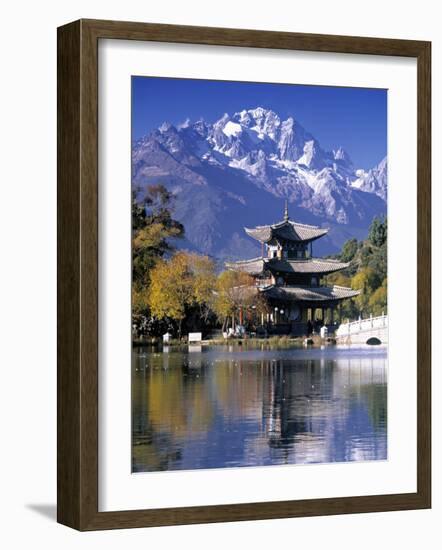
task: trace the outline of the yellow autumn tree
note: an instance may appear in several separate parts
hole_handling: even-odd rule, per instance
[[[187,253],[186,256],[188,264],[188,269],[190,276],[190,282],[192,287],[193,303],[199,307],[201,318],[206,322],[210,313],[213,302],[216,279],[214,262],[209,257],[196,254]]]
[[[371,312],[374,316],[378,316],[384,313],[385,315],[387,312],[387,278],[385,278],[381,286],[378,287],[372,294],[369,299],[368,305],[369,305]]]
[[[230,318],[234,328],[236,317],[241,309],[254,308],[258,314],[267,310],[267,304],[256,287],[253,277],[246,273],[235,271],[224,271],[218,277],[216,284],[216,293],[213,305],[214,310],[218,317],[223,322],[223,332],[226,328]]]
[[[181,223],[172,218],[173,196],[163,185],[148,185],[143,192],[139,189],[134,189],[132,196],[132,322],[135,329],[139,331],[147,322],[150,317],[148,302],[148,291],[150,283],[150,273],[156,262],[175,249],[170,239],[183,237],[184,229]]]
[[[350,287],[351,285],[351,277],[346,276],[340,272],[336,272],[326,276],[326,280],[327,284],[332,285],[336,285],[346,287]]]
[[[181,336],[182,323],[189,308],[197,305],[202,308],[209,304],[212,296],[215,278],[213,262],[207,257],[182,252],[178,252],[170,260],[160,260],[151,271],[151,280],[147,299],[152,315],[159,319],[171,319],[177,322],[179,336]]]
[[[379,277],[375,270],[369,267],[364,267],[351,279],[351,289],[360,290],[360,294],[354,300],[357,308],[361,314],[371,314],[369,302],[373,293],[378,287],[380,282]]]

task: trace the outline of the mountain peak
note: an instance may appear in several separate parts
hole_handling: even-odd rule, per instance
[[[362,169],[354,171],[357,177],[351,182],[351,186],[353,187],[369,193],[374,193],[386,201],[387,197],[388,162],[386,156],[379,163],[379,164],[370,170],[366,171]]]
[[[284,119],[275,111],[259,106],[230,114],[226,113],[214,122],[186,120],[176,125],[166,122],[147,136],[133,142],[133,186],[143,186],[160,181],[176,196],[176,216],[186,227],[187,240],[198,250],[214,255],[245,254],[251,245],[248,240],[239,238],[246,220],[258,223],[263,221],[257,217],[273,213],[283,197],[297,204],[296,213],[304,223],[343,225],[342,234],[348,236],[351,226],[365,231],[374,216],[385,212],[387,189],[387,158],[368,171],[356,170],[343,146],[326,152],[316,138],[311,134],[291,115]]]
[[[254,128],[257,130],[266,132],[268,131],[273,132],[280,124],[280,118],[273,110],[258,106],[258,107],[251,109],[245,109],[239,112],[236,112],[231,119],[239,123],[247,128]]]
[[[346,158],[347,154],[347,153],[343,147],[339,145],[338,149],[337,149],[333,151],[334,157],[337,160],[342,160]]]
[[[171,130],[175,130],[175,127],[169,122],[163,122],[158,129],[161,133],[165,133],[170,131]]]
[[[201,118],[195,122],[191,125],[191,128],[201,136],[206,138],[209,129],[210,127],[205,121],[203,118]]]
[[[377,166],[378,171],[386,171],[388,162],[387,161],[387,156],[385,156],[380,162]]]
[[[341,146],[337,147],[339,148],[333,151],[333,156],[335,160],[342,161],[347,164],[351,165],[353,164],[351,159],[347,151]]]
[[[254,108],[245,109],[239,112],[235,113],[235,116],[239,116],[243,118],[247,118],[247,115],[255,119],[260,119],[269,116],[278,116],[273,110],[265,108],[261,106],[258,106]]]
[[[306,142],[303,149],[303,155],[298,159],[298,163],[303,165],[313,170],[319,170],[325,167],[327,163],[326,162],[325,155],[321,148],[316,140],[313,139]]]
[[[263,116],[268,113],[274,111],[268,110],[267,110],[264,108],[259,106],[253,109],[249,109],[249,111],[248,111],[252,116],[257,117]]]
[[[183,122],[177,125],[177,128],[180,129],[187,128],[191,125],[191,121],[189,117],[187,117]]]

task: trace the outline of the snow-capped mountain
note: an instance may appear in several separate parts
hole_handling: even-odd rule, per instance
[[[387,158],[386,156],[377,166],[367,172],[360,170],[356,170],[357,179],[352,181],[352,186],[366,192],[374,193],[382,198],[386,201],[387,199],[387,171],[388,167]]]
[[[176,195],[175,216],[184,223],[186,230],[186,245],[202,252],[222,257],[244,257],[256,251],[256,245],[244,235],[243,226],[269,223],[281,219],[283,199],[289,199],[292,218],[302,222],[331,226],[330,236],[323,240],[321,253],[336,251],[349,236],[364,237],[373,217],[386,212],[387,184],[387,158],[368,172],[355,168],[347,152],[340,147],[332,151],[325,151],[317,140],[292,117],[283,120],[274,111],[258,107],[230,115],[226,113],[212,125],[202,120],[194,122],[187,120],[178,126],[165,122],[156,130],[133,144],[133,185],[140,188],[152,182],[163,183]]]

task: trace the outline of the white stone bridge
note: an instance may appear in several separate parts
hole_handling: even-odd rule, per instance
[[[388,315],[382,315],[377,317],[372,317],[365,319],[360,319],[356,321],[344,323],[339,326],[335,333],[335,337],[338,343],[345,344],[352,344],[381,343],[383,344],[388,343]]]

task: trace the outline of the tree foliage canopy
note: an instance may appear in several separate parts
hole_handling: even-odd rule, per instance
[[[239,313],[240,309],[244,312],[251,310],[258,314],[264,313],[268,311],[268,306],[266,301],[255,285],[254,278],[248,274],[243,272],[227,270],[221,273],[218,277],[216,283],[216,296],[213,305],[214,310],[219,320],[223,321],[223,327],[225,326],[228,318],[235,318]]]
[[[191,308],[199,307],[202,316],[212,301],[215,276],[214,263],[208,257],[184,252],[178,252],[168,260],[159,260],[151,271],[150,278],[150,286],[147,293],[147,302],[152,315],[160,319],[169,319],[178,322],[179,327]]]
[[[363,241],[352,239],[345,242],[338,257],[341,261],[350,262],[349,268],[341,272],[328,276],[328,282],[344,286],[348,286],[362,292],[355,299],[342,302],[342,313],[345,318],[353,319],[359,316],[376,315],[387,313],[387,219],[375,217],[370,226],[367,239]]]
[[[379,247],[385,244],[387,240],[387,218],[375,217],[372,222],[369,230],[368,241],[375,246]]]
[[[354,258],[357,252],[358,248],[358,242],[356,238],[355,238],[348,240],[344,243],[340,256],[341,261],[346,262],[351,262]]]
[[[170,239],[183,237],[184,233],[184,228],[181,223],[172,218],[171,209],[173,196],[163,185],[152,185],[147,187],[142,199],[137,198],[137,193],[133,192],[132,211],[132,240],[133,262],[133,281],[136,286],[146,286],[149,282],[149,272],[157,260],[173,250]]]
[[[147,292],[150,282],[150,273],[157,261],[173,250],[170,239],[183,237],[184,233],[184,226],[172,218],[171,210],[174,196],[162,185],[149,185],[142,196],[140,188],[133,192],[132,201],[132,311],[136,321],[142,318],[146,319],[149,315],[148,308]]]

